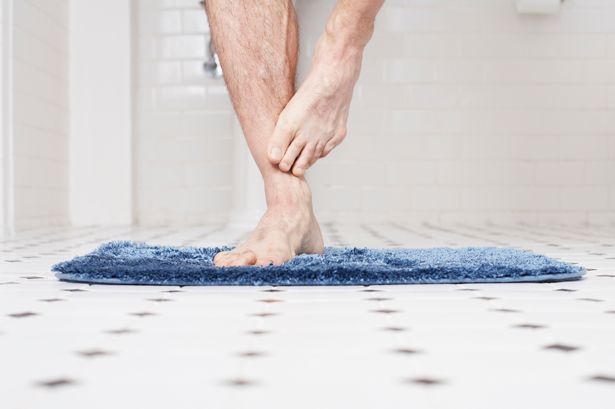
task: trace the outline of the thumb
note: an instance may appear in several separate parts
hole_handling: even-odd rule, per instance
[[[278,164],[282,159],[289,145],[293,138],[293,134],[292,130],[288,127],[281,125],[279,120],[269,141],[268,148],[268,156],[270,161],[274,164]]]

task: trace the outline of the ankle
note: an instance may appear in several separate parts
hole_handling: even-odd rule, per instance
[[[312,196],[311,191],[307,182],[303,177],[297,177],[289,173],[281,172],[267,176],[264,181],[265,185],[265,193],[268,208],[307,208],[311,209],[312,202],[311,201]]]

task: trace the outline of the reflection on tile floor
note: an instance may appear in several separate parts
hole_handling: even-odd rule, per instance
[[[228,408],[279,407],[308,408],[327,407],[432,408],[469,406],[476,408],[564,407],[607,408],[615,402],[615,227],[568,228],[564,227],[492,227],[385,224],[353,225],[329,224],[324,226],[327,244],[380,247],[487,246],[517,246],[588,267],[588,276],[583,281],[540,284],[428,285],[409,286],[252,288],[240,287],[151,287],[86,285],[58,282],[49,271],[50,264],[89,251],[105,240],[130,239],[162,244],[202,246],[237,243],[246,233],[245,229],[219,226],[123,228],[37,229],[0,243],[0,399],[2,408],[102,408],[117,407]]]

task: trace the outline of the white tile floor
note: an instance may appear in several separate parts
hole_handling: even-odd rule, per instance
[[[386,246],[499,245],[523,247],[587,267],[590,271],[583,281],[545,284],[435,285],[368,287],[307,287],[277,288],[92,286],[58,282],[49,269],[52,263],[89,251],[101,242],[120,238],[168,244],[203,246],[238,242],[247,231],[216,226],[140,228],[93,228],[32,230],[0,243],[0,408],[258,408],[314,408],[331,407],[426,408],[461,407],[484,408],[607,408],[615,406],[615,227],[569,228],[447,226],[387,224],[361,225],[329,225],[323,226],[328,245]]]

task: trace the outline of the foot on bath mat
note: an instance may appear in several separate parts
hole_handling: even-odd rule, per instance
[[[480,247],[411,249],[407,248],[377,249],[327,247],[323,255],[301,255],[280,266],[268,266],[216,267],[212,261],[215,253],[229,249],[225,247],[191,248],[151,245],[126,241],[117,241],[104,244],[90,253],[57,264],[52,267],[59,279],[76,282],[110,284],[175,285],[247,285],[251,286],[270,285],[274,286],[297,285],[353,285],[521,282],[536,282],[559,281],[579,279],[586,272],[583,268],[552,259],[545,256],[514,248]]]

